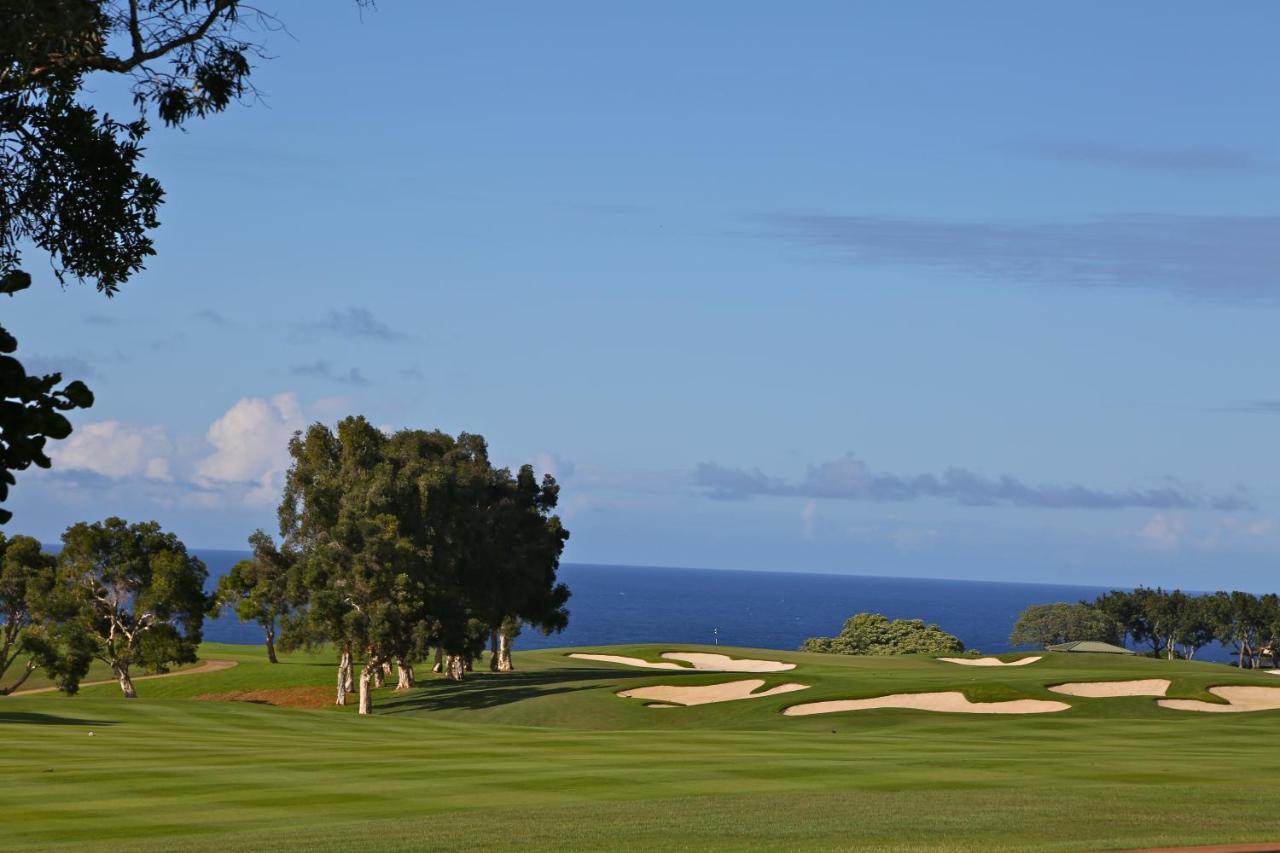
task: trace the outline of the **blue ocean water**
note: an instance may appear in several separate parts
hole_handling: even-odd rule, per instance
[[[517,641],[517,649],[649,642],[702,643],[793,650],[810,636],[836,634],[845,619],[858,611],[880,612],[892,618],[922,618],[958,636],[968,647],[991,653],[1009,650],[1008,636],[1020,611],[1031,604],[1091,599],[1107,589],[1098,587],[822,574],[598,565],[566,563],[559,574],[572,590],[570,627],[561,634],[546,637],[527,629]],[[240,625],[233,615],[225,614],[205,627],[208,640],[242,643],[262,642],[261,631],[254,625]],[[247,553],[231,551],[198,551],[216,578]]]

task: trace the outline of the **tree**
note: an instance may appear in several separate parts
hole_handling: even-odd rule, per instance
[[[1259,647],[1259,635],[1265,632],[1269,623],[1266,604],[1255,595],[1240,591],[1225,592],[1220,591],[1213,594],[1207,604],[1214,629],[1215,638],[1225,646],[1234,646],[1238,666],[1243,669],[1247,662],[1254,666],[1255,652]]]
[[[205,614],[215,601],[203,591],[208,572],[202,560],[189,554],[181,541],[154,522],[130,524],[116,516],[102,522],[73,524],[63,535],[59,577],[80,593],[83,638],[93,649],[93,656],[109,665],[127,699],[136,697],[130,669],[138,664],[150,671],[165,671],[169,665],[195,662]]]
[[[1142,621],[1138,605],[1132,593],[1122,590],[1113,590],[1095,599],[1092,606],[1105,613],[1119,626],[1121,645],[1127,645],[1128,637],[1133,636],[1135,643],[1140,641],[1138,636],[1141,631]]]
[[[801,647],[802,651],[855,655],[940,654],[964,652],[964,645],[958,638],[944,631],[937,626],[918,619],[906,619],[890,620],[882,614],[858,613],[847,620],[836,637],[817,637],[808,639]]]
[[[1071,641],[1091,640],[1113,643],[1119,642],[1119,628],[1112,617],[1098,609],[1082,603],[1059,602],[1050,604],[1032,605],[1023,610],[1014,627],[1009,639],[1011,645],[1035,645],[1043,647]]]
[[[84,645],[64,630],[76,614],[75,601],[57,581],[57,558],[43,551],[38,540],[25,536],[6,537],[0,532],[0,682],[0,696],[17,691],[36,669],[42,669],[66,692],[73,693],[89,667],[90,658]],[[5,675],[21,660],[13,680],[6,682]]]
[[[237,562],[219,581],[217,597],[220,605],[232,606],[242,622],[256,622],[264,629],[267,654],[270,663],[278,663],[275,642],[278,621],[289,612],[289,578],[294,556],[289,552],[278,549],[269,535],[259,529],[248,538],[254,557]]]
[[[488,552],[470,580],[469,594],[483,622],[489,627],[490,669],[499,673],[513,670],[512,645],[523,624],[530,624],[545,634],[562,631],[568,622],[567,602],[571,592],[556,579],[560,557],[569,534],[557,516],[551,514],[558,501],[559,487],[554,478],[547,474],[539,484],[531,465],[523,465],[514,478],[506,468],[493,471],[482,541]]]
[[[1209,597],[1205,596],[1188,596],[1176,590],[1171,596],[1172,623],[1170,629],[1170,641],[1175,645],[1184,659],[1191,660],[1200,649],[1214,640],[1216,634]]]
[[[87,281],[110,297],[154,254],[151,235],[164,194],[159,182],[139,169],[151,108],[170,127],[220,111],[250,92],[251,59],[261,55],[258,46],[246,38],[254,23],[271,25],[273,20],[235,0],[5,0],[0,31],[0,292],[12,295],[32,284],[21,253],[29,246],[48,256],[57,281]],[[71,428],[62,411],[91,406],[94,398],[80,381],[59,389],[61,375],[29,376],[13,354],[17,341],[0,327],[0,415],[0,502],[5,501],[14,473],[34,464],[47,468],[46,440],[65,438]],[[133,120],[119,121],[86,101],[94,74],[127,78],[139,113]],[[0,523],[10,514],[0,509]]]

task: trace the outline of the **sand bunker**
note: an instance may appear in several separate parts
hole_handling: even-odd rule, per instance
[[[941,657],[936,660],[962,665],[988,667],[1001,666],[1021,666],[1033,663],[1042,659],[1042,656],[1031,656],[1014,661],[1006,662],[994,657],[972,658]]]
[[[1232,686],[1209,687],[1209,692],[1226,700],[1229,704],[1224,705],[1198,700],[1176,699],[1163,699],[1158,701],[1159,706],[1179,710],[1216,713],[1236,713],[1269,710],[1280,710],[1280,688],[1272,687]]]
[[[1164,696],[1171,682],[1166,679],[1147,679],[1139,680],[1099,682],[1066,683],[1048,687],[1050,691],[1067,695],[1089,698],[1103,698],[1145,696]]]
[[[614,655],[579,653],[572,653],[568,657],[578,659],[614,663],[643,668],[671,670],[686,670],[690,668],[675,663],[651,662],[638,658]]]
[[[758,693],[752,692],[766,684],[762,679],[749,679],[718,684],[701,686],[682,686],[662,685],[632,689],[617,693],[619,697],[653,700],[661,704],[647,707],[690,706],[767,697],[807,689],[808,685],[788,683]]]
[[[678,663],[660,662],[652,662],[637,658],[624,656],[582,653],[571,653],[569,657],[579,659],[615,663],[642,668],[670,670],[691,670],[725,672],[776,672],[794,669],[795,664],[776,661],[745,659],[737,659],[721,654],[686,652],[666,652],[660,656],[667,660],[687,662],[690,667]]]
[[[984,703],[973,703],[959,691],[888,695],[864,699],[827,701],[796,705],[784,709],[783,715],[799,716],[847,711],[889,708],[923,710],[947,713],[994,714],[1030,714],[1055,712],[1068,710],[1071,706],[1063,702],[1027,699]]]

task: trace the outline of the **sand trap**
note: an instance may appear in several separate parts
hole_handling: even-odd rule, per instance
[[[962,665],[988,667],[1001,666],[1021,666],[1033,663],[1042,659],[1042,656],[1031,656],[1014,661],[1006,662],[994,657],[972,658],[941,657],[936,660]]]
[[[1164,696],[1171,682],[1166,679],[1147,679],[1139,680],[1099,682],[1066,683],[1048,687],[1050,691],[1067,695],[1089,698],[1103,698],[1145,696]]]
[[[925,693],[896,694],[864,699],[827,701],[796,705],[784,709],[783,715],[799,716],[847,711],[889,708],[923,710],[947,713],[994,714],[1030,714],[1055,712],[1068,710],[1071,706],[1063,702],[1027,699],[985,703],[973,703],[959,691]]]
[[[746,659],[737,659],[721,654],[686,652],[665,652],[660,656],[670,661],[683,661],[691,665],[687,666],[678,663],[652,662],[637,658],[624,656],[582,653],[571,653],[569,657],[579,659],[621,664],[641,668],[671,670],[690,670],[724,672],[776,672],[794,669],[796,664],[775,661]]]
[[[623,691],[616,694],[621,697],[653,700],[667,705],[690,706],[767,697],[807,689],[808,685],[788,683],[757,693],[753,692],[766,683],[760,679],[749,679],[712,685],[696,686],[682,686],[660,685]]]
[[[613,655],[578,653],[572,653],[568,657],[578,659],[614,663],[643,668],[670,670],[686,670],[691,668],[674,663],[652,662],[638,658]]]
[[[721,654],[685,652],[666,652],[661,655],[664,659],[682,661],[691,664],[695,669],[724,672],[780,672],[794,669],[796,664],[777,661],[750,659],[737,659]]]
[[[1158,701],[1159,706],[1179,710],[1218,713],[1236,713],[1269,710],[1280,710],[1280,688],[1270,687],[1236,686],[1209,687],[1209,692],[1226,700],[1231,704],[1224,705],[1197,700],[1175,699],[1163,699]]]

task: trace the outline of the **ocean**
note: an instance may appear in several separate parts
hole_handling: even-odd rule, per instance
[[[891,618],[921,618],[959,637],[967,647],[989,653],[1009,651],[1008,636],[1021,610],[1032,604],[1091,599],[1108,589],[1100,587],[783,572],[670,568],[565,563],[559,575],[572,591],[570,625],[562,634],[546,637],[528,629],[518,638],[516,649],[632,643],[719,643],[734,646],[794,650],[808,637],[837,634],[844,620],[858,611],[879,612]],[[263,641],[257,625],[241,625],[231,613],[206,624],[205,638],[219,642],[254,643]],[[248,554],[236,551],[196,551],[210,567],[211,582]],[[1216,648],[1203,650],[1210,659],[1221,658]]]

